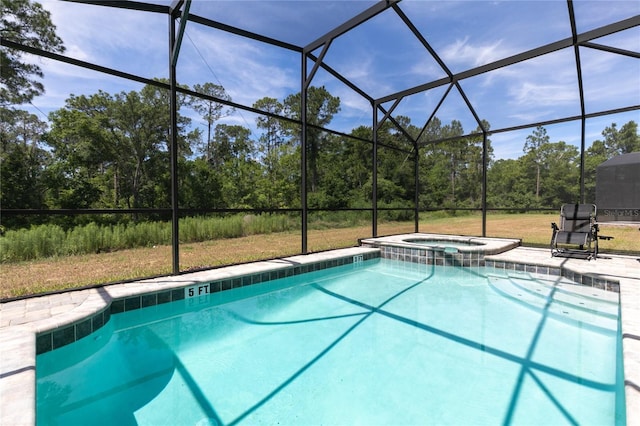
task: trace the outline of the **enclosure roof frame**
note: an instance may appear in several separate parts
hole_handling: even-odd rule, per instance
[[[307,126],[314,127],[306,119],[296,120],[225,100],[178,87],[175,83],[175,69],[186,26],[191,22],[300,54],[303,72],[300,77],[301,105],[306,105],[306,91],[317,71],[321,68],[369,102],[372,108],[373,150],[373,183],[372,187],[373,237],[377,236],[377,189],[376,170],[377,148],[382,147],[400,150],[408,154],[415,153],[416,193],[416,232],[418,231],[417,216],[418,189],[417,164],[420,148],[427,144],[469,137],[483,136],[483,194],[482,201],[483,223],[483,236],[485,232],[487,206],[486,197],[486,174],[488,163],[486,156],[487,135],[578,120],[582,122],[581,167],[581,200],[584,196],[585,119],[640,110],[640,101],[634,105],[623,105],[603,111],[586,112],[585,105],[580,47],[626,56],[635,59],[640,59],[640,53],[595,42],[596,39],[640,26],[640,14],[604,26],[579,33],[576,29],[573,0],[566,0],[571,27],[571,36],[485,64],[454,73],[432,47],[427,39],[400,7],[401,0],[380,0],[362,12],[325,32],[322,36],[304,45],[299,45],[274,38],[191,13],[189,9],[191,0],[173,0],[170,5],[166,5],[126,0],[66,0],[76,3],[167,15],[171,21],[170,40],[170,67],[172,71],[172,84],[170,84],[31,47],[2,38],[1,45],[10,48],[130,80],[169,89],[173,98],[178,92],[204,98],[230,106],[288,121],[294,121],[301,126],[301,142],[304,147]],[[486,129],[473,104],[460,85],[463,80],[523,62],[568,48],[573,48],[580,102],[580,114],[495,129]],[[444,73],[445,77],[426,82],[415,86],[376,98],[323,61],[333,41],[379,15],[384,13],[395,13]],[[473,131],[462,136],[437,140],[421,141],[423,133],[454,86],[482,132]],[[449,86],[434,111],[425,111],[426,121],[419,135],[415,137],[402,127],[393,116],[394,109],[407,97],[443,86]],[[382,144],[377,140],[377,131],[386,119],[390,121],[406,139],[412,148],[406,150]],[[180,272],[177,260],[177,200],[171,205],[174,212],[174,273]],[[306,212],[311,210],[303,202],[303,253],[306,253]],[[306,200],[306,186],[303,169],[302,200]],[[309,74],[306,65],[309,60],[314,64]],[[175,33],[175,22],[180,19],[177,37]],[[172,113],[172,125],[175,130],[176,116]],[[393,102],[388,111],[382,104]],[[329,133],[341,134],[332,130],[319,128]],[[302,169],[306,166],[303,154]],[[319,55],[313,53],[322,47]],[[383,117],[378,120],[379,112]]]

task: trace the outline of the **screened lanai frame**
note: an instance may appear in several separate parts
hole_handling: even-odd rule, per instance
[[[489,135],[573,121],[581,122],[580,167],[580,200],[584,200],[585,122],[590,118],[640,110],[640,104],[626,105],[613,109],[586,113],[580,54],[580,46],[638,59],[640,53],[595,43],[596,39],[640,26],[640,16],[635,16],[579,34],[576,26],[573,1],[567,1],[572,36],[486,64],[454,73],[439,56],[419,30],[399,6],[400,0],[383,0],[329,31],[316,40],[302,47],[190,13],[191,0],[176,0],[169,6],[131,1],[72,0],[79,3],[133,10],[167,15],[169,20],[168,46],[169,50],[169,84],[57,54],[44,51],[3,39],[2,46],[118,77],[169,90],[171,95],[171,172],[172,260],[174,273],[180,273],[179,257],[178,219],[182,213],[190,213],[178,205],[177,98],[178,93],[209,100],[238,109],[283,120],[296,122],[300,127],[301,160],[300,209],[213,209],[200,211],[196,213],[210,213],[240,211],[292,211],[301,213],[301,253],[307,254],[308,214],[314,210],[307,207],[307,132],[313,126],[306,121],[306,109],[307,91],[318,70],[322,69],[350,88],[371,104],[371,126],[374,130],[372,142],[372,204],[370,209],[343,209],[371,211],[372,217],[372,236],[378,236],[378,219],[377,156],[379,147],[400,149],[396,147],[384,146],[378,139],[378,131],[385,122],[390,121],[407,140],[408,148],[405,153],[412,156],[414,164],[415,194],[413,202],[414,230],[419,232],[419,195],[420,191],[419,166],[420,149],[425,146],[420,137],[413,137],[391,115],[406,97],[438,88],[446,88],[435,109],[425,114],[423,133],[451,91],[460,95],[482,132],[466,134],[461,138],[482,137],[482,236],[486,236],[487,205],[487,140]],[[176,67],[185,30],[192,22],[300,54],[300,67],[301,119],[297,121],[237,103],[201,94],[177,86]],[[490,130],[485,128],[472,103],[461,86],[460,81],[568,48],[574,49],[581,114]],[[382,13],[395,13],[443,70],[446,76],[405,90],[380,97],[373,97],[322,61],[335,39]],[[120,209],[116,210],[85,209],[48,211],[3,210],[2,214],[43,214],[168,213],[169,209]],[[352,139],[358,138],[332,130],[320,128],[320,130]],[[445,142],[449,139],[428,141],[428,143]]]

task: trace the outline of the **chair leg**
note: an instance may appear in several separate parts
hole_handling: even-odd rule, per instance
[[[556,239],[558,228],[556,224],[552,222],[551,226],[553,231],[552,234],[551,240],[550,242],[551,256],[554,257],[556,256],[558,252],[557,248]]]

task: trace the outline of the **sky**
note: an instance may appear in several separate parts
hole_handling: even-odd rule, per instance
[[[449,70],[455,74],[572,36],[567,3],[563,0],[458,1],[402,0],[398,6],[420,32]],[[177,65],[177,82],[191,86],[211,82],[223,86],[234,102],[249,106],[265,96],[280,100],[300,90],[301,54],[188,21]],[[41,0],[65,45],[67,56],[149,78],[169,78],[168,19],[166,15],[51,0]],[[493,130],[581,114],[574,48],[568,48],[507,67],[461,80],[459,84],[480,118],[488,121]],[[331,41],[323,61],[376,100],[447,76],[444,70],[393,10],[388,10]],[[350,1],[308,0],[301,1],[193,0],[190,13],[302,47],[306,46],[376,3],[364,0]],[[581,46],[580,54],[587,114],[640,104],[640,59]],[[90,95],[102,90],[112,94],[143,88],[138,83],[54,61],[26,56],[26,60],[38,63],[44,72],[45,95],[36,98],[28,108],[44,119],[48,113],[62,107],[71,94]],[[320,69],[310,84],[324,87],[341,101],[341,109],[329,127],[345,133],[360,125],[371,126],[372,114],[371,103],[326,72]],[[633,0],[573,0],[578,34],[640,14],[640,2]],[[412,124],[422,127],[443,97],[446,85],[403,98],[393,113],[410,117]],[[467,133],[478,127],[461,94],[453,87],[435,115],[445,124],[458,119]],[[533,129],[490,135],[496,159],[522,156],[524,141]],[[640,124],[640,110],[586,120],[586,145],[602,137],[601,130],[615,122],[619,127],[632,119]],[[592,41],[599,44],[640,53],[640,26]],[[562,141],[580,145],[581,121],[545,126],[552,142]],[[248,127],[256,134],[255,114],[238,110],[223,121]],[[194,111],[180,111],[192,118],[195,126],[204,124]],[[152,2],[167,5],[171,1],[156,0]]]

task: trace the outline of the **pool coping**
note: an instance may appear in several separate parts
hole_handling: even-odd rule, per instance
[[[30,298],[0,304],[0,424],[23,425],[35,425],[35,362],[37,352],[45,349],[38,337],[50,334],[51,349],[55,347],[54,339],[68,340],[73,328],[73,339],[82,337],[95,326],[106,322],[116,302],[116,311],[140,308],[149,305],[167,302],[165,294],[177,291],[184,295],[184,288],[205,283],[218,283],[218,291],[248,284],[242,277],[256,277],[255,282],[287,276],[287,271],[302,273],[381,256],[383,249],[376,247],[356,247],[231,266],[203,271]],[[589,261],[579,259],[551,258],[549,250],[522,247],[516,247],[500,253],[483,256],[482,263],[501,268],[518,270],[518,265],[526,264],[536,268],[530,272],[550,274],[551,269],[558,269],[563,277],[592,277],[592,281],[583,284],[601,287],[608,282],[617,282],[619,291],[621,302],[627,424],[640,426],[640,302],[640,260],[627,256],[608,256]],[[417,261],[414,244],[406,248],[408,257],[401,260]],[[446,255],[445,261],[455,257]],[[431,234],[405,234],[410,236]]]

